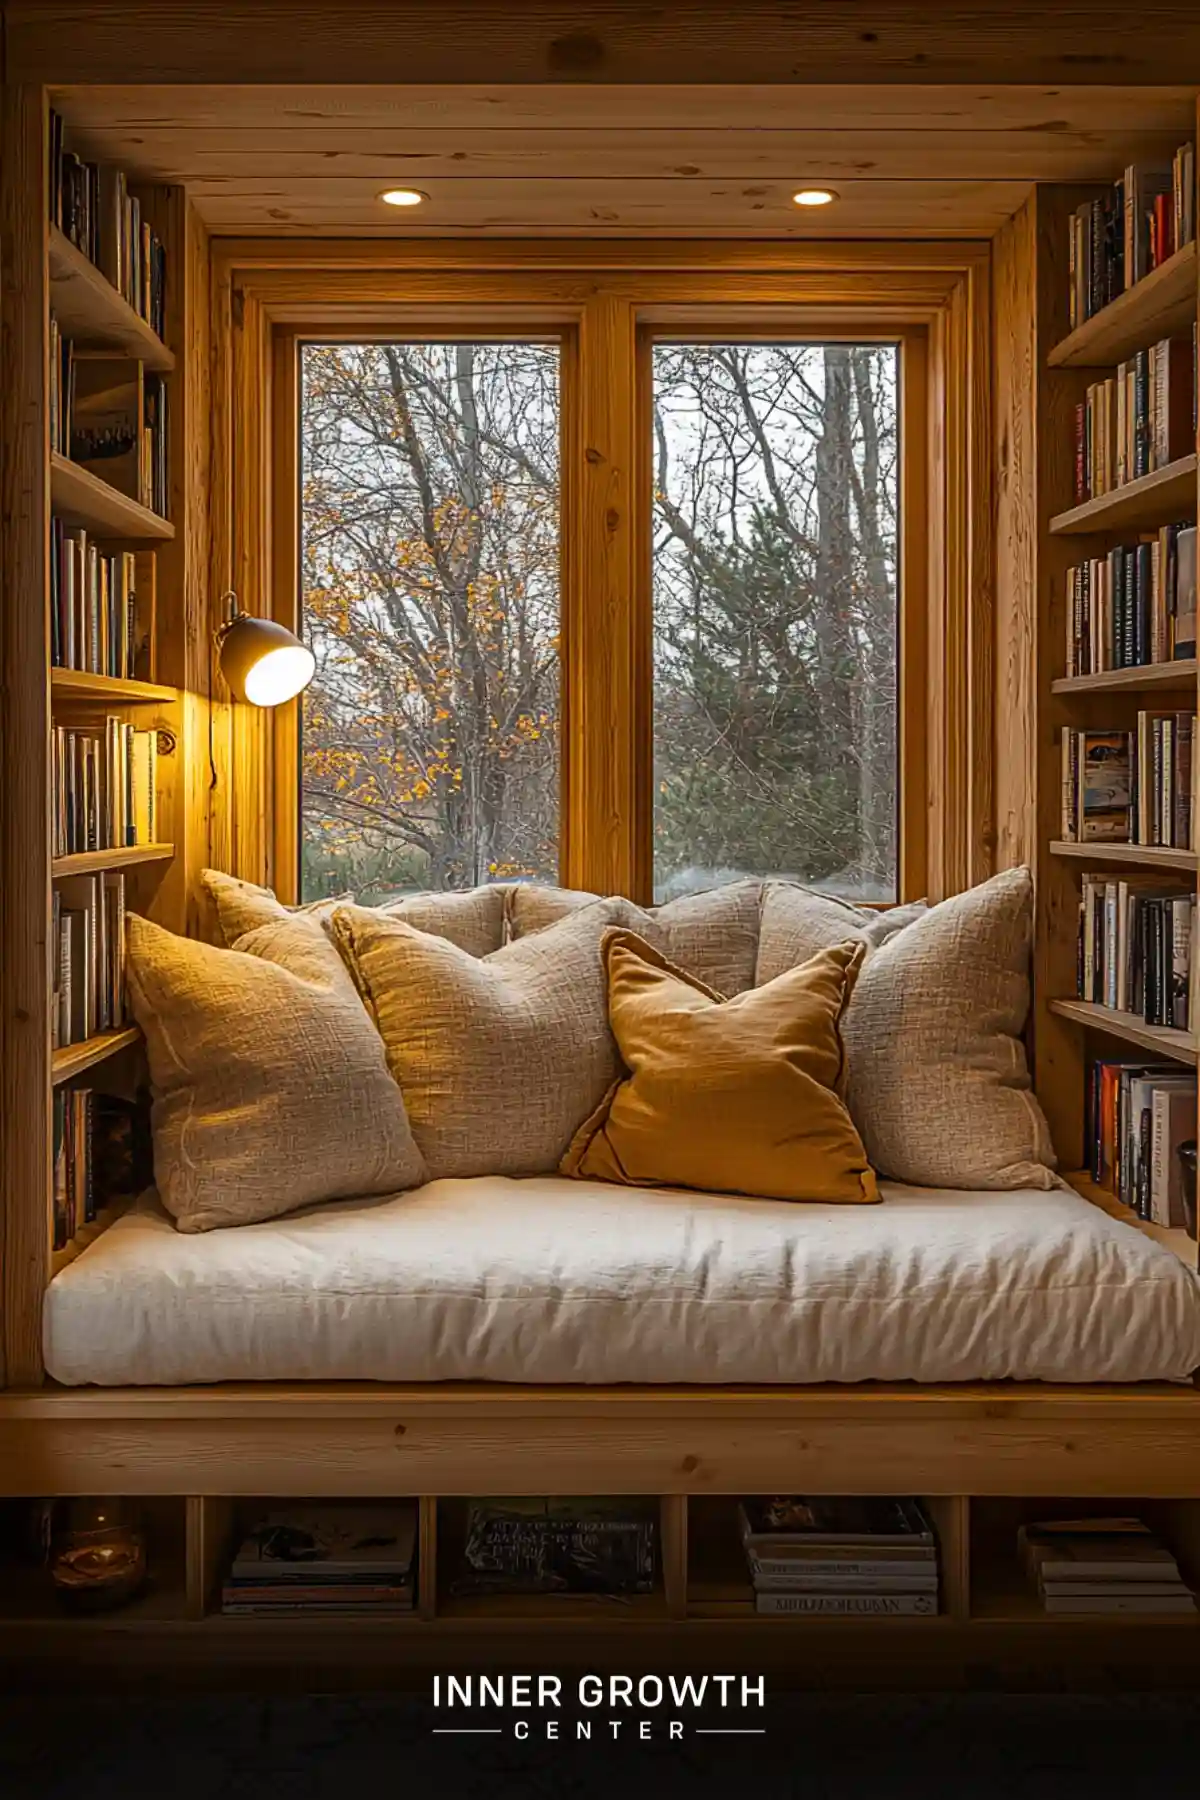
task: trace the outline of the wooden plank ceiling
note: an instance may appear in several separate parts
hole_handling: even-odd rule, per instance
[[[75,86],[51,90],[80,150],[124,166],[134,178],[184,182],[211,230],[225,235],[676,237],[986,237],[995,232],[1037,181],[1108,181],[1132,158],[1167,159],[1194,127],[1194,90],[1189,88],[1023,87],[539,86]],[[837,190],[836,204],[803,212],[789,198],[798,186],[820,183]],[[388,185],[416,186],[428,199],[416,210],[383,207],[377,193]]]

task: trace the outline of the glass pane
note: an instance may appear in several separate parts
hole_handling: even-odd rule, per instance
[[[657,345],[654,355],[655,506],[654,539],[655,792],[654,883],[658,900],[745,874],[791,876],[848,898],[894,900],[897,886],[897,667],[898,351],[894,345]]]
[[[349,888],[368,904],[406,890],[468,887],[492,879],[557,876],[559,765],[559,352],[554,344],[400,343],[307,345],[302,352],[301,446],[302,621],[318,667],[303,704],[301,789],[302,892],[306,900]]]

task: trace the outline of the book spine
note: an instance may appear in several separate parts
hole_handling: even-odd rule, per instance
[[[932,1594],[787,1594],[775,1592],[759,1592],[756,1597],[756,1609],[759,1613],[834,1616],[934,1616],[938,1610],[937,1597]]]

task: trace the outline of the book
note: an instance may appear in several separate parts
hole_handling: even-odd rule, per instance
[[[1043,1594],[1043,1608],[1049,1614],[1077,1614],[1084,1616],[1133,1613],[1142,1614],[1187,1614],[1196,1610],[1196,1599],[1187,1589],[1169,1594],[1156,1595],[1112,1593],[1101,1595],[1062,1595],[1048,1591]]]
[[[605,1496],[480,1498],[469,1501],[461,1566],[451,1585],[455,1594],[536,1593],[571,1592],[618,1594],[650,1593],[654,1588],[658,1535],[656,1510],[642,1501]]]
[[[761,1614],[839,1616],[930,1616],[938,1613],[938,1598],[932,1593],[878,1594],[864,1593],[816,1594],[800,1593],[758,1592],[755,1602],[756,1611]]]
[[[1079,842],[1124,841],[1128,838],[1130,826],[1132,756],[1130,734],[1126,732],[1083,731],[1078,734],[1078,784],[1073,815],[1073,825]]]
[[[319,1505],[272,1509],[256,1522],[243,1539],[232,1561],[231,1577],[254,1576],[261,1580],[266,1572],[279,1581],[299,1573],[310,1579],[316,1568],[325,1576],[342,1576],[368,1571],[377,1576],[386,1574],[406,1576],[412,1566],[416,1543],[417,1511],[415,1502],[397,1502],[384,1505],[331,1502]]]
[[[1139,1518],[1115,1517],[1030,1523],[1019,1528],[1018,1545],[1023,1565],[1043,1583],[1064,1580],[1127,1581],[1162,1581],[1167,1575],[1178,1578],[1176,1559]]]
[[[143,376],[141,364],[128,359],[78,351],[75,358],[75,391],[70,427],[70,453],[73,461],[132,499],[144,504],[145,485],[143,476],[144,444]]]
[[[915,1499],[886,1497],[774,1496],[742,1499],[739,1503],[739,1522],[743,1543],[748,1551],[774,1553],[779,1546],[824,1546],[863,1545],[872,1556],[877,1546],[935,1545],[935,1538],[931,1524]]]
[[[800,1565],[786,1573],[765,1573],[753,1562],[749,1565],[755,1591],[779,1592],[880,1593],[938,1592],[939,1576],[936,1564],[924,1564],[916,1572],[854,1575],[834,1570],[827,1572],[820,1564]]]

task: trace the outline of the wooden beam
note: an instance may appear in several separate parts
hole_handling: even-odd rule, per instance
[[[0,403],[0,594],[0,922],[0,1015],[2,1067],[0,1078],[0,1212],[4,1237],[1,1293],[4,1371],[9,1383],[41,1380],[41,1297],[48,1277],[51,1158],[50,1042],[47,997],[51,987],[49,838],[47,808],[50,785],[49,608],[48,601],[49,483],[48,419],[45,401],[48,333],[46,286],[46,142],[43,94],[37,86],[4,87],[0,197],[0,242],[3,246],[2,358],[5,375]]]
[[[1187,0],[1161,0],[1133,10],[1119,0],[1049,8],[1032,0],[973,0],[934,14],[917,0],[847,0],[835,8],[815,0],[784,6],[764,0],[705,5],[696,0],[673,0],[649,9],[633,0],[528,0],[500,9],[488,0],[460,0],[433,9],[415,0],[357,0],[332,8],[322,0],[200,0],[182,9],[142,0],[11,0],[8,10],[9,63],[13,79],[54,83],[192,83],[414,82],[863,84],[1045,83],[1055,87],[1105,80],[1134,86],[1200,82],[1200,19]]]

